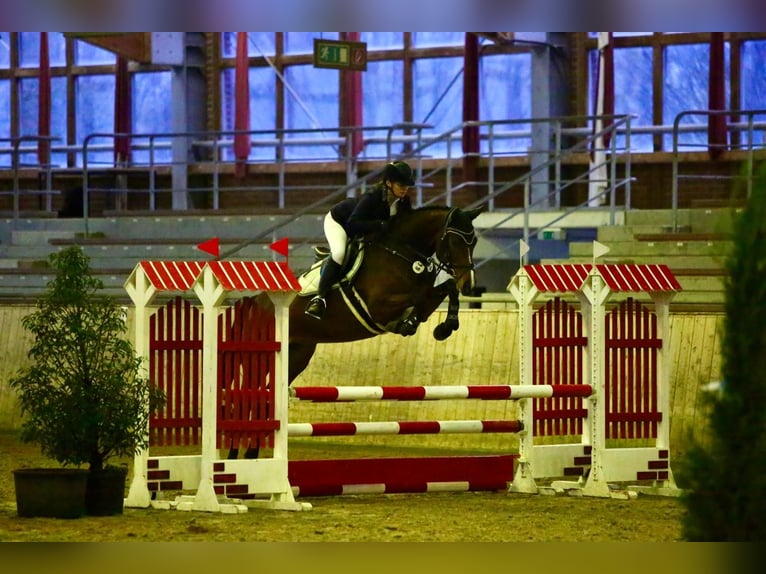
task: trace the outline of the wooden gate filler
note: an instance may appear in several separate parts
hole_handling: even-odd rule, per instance
[[[197,446],[202,454],[149,457],[147,450],[137,454],[126,506],[171,508],[232,513],[245,512],[249,506],[303,511],[312,505],[295,501],[288,479],[287,428],[279,424],[287,419],[287,364],[288,306],[300,286],[285,262],[219,261],[207,262],[142,261],[136,266],[125,286],[136,307],[135,334],[137,352],[147,360],[150,377],[167,393],[167,405],[152,417],[148,430],[151,446]],[[233,446],[272,450],[272,456],[255,459],[220,459],[217,451]],[[257,308],[249,297],[265,292],[274,304],[274,313]],[[170,502],[156,499],[163,490],[195,491],[195,495],[183,495]],[[201,305],[196,307],[180,296],[193,291]],[[158,294],[170,299],[157,309],[149,306]],[[235,304],[224,309],[223,304],[233,299]],[[248,501],[228,497],[239,494]]]
[[[519,306],[520,384],[589,384],[593,390],[592,397],[556,397],[522,401],[520,418],[526,430],[521,432],[519,459],[511,492],[539,492],[535,478],[573,476],[578,480],[552,482],[551,487],[556,490],[576,489],[585,496],[622,497],[627,493],[610,488],[610,482],[645,482],[629,486],[627,491],[677,496],[680,492],[675,483],[670,465],[669,444],[669,358],[663,344],[668,336],[669,301],[681,287],[667,266],[639,264],[541,264],[523,266],[508,286]],[[624,298],[607,313],[606,304],[610,296],[644,292],[651,297],[654,312],[631,297]],[[569,436],[576,439],[571,443],[535,444],[534,437]],[[542,294],[552,297],[535,312],[534,303]],[[564,295],[574,296],[579,311],[562,299]]]

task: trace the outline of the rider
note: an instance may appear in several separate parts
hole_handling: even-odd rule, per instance
[[[326,295],[333,284],[340,279],[340,271],[349,238],[353,239],[377,231],[385,231],[388,227],[390,218],[396,214],[411,210],[411,203],[407,195],[408,189],[415,184],[412,167],[402,161],[396,161],[386,164],[379,181],[368,191],[357,198],[348,198],[335,205],[324,218],[324,230],[330,250],[330,254],[321,272],[317,295],[311,299],[305,311],[307,315],[321,320],[326,308]]]

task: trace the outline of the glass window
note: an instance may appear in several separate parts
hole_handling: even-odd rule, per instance
[[[77,144],[83,144],[87,136],[96,133],[114,133],[114,103],[115,77],[112,73],[108,75],[89,75],[77,77],[75,84],[76,128],[75,136]],[[97,137],[88,139],[88,165],[92,167],[100,165],[113,165],[113,151],[114,139]],[[99,150],[96,146],[109,146],[109,150]],[[82,165],[83,158],[78,154],[78,165]]]
[[[51,66],[66,66],[66,42],[63,33],[57,32],[49,32],[49,60]]]
[[[38,118],[39,106],[39,78],[26,78],[21,80],[19,93],[20,99],[20,135],[26,135],[35,136],[39,134]],[[59,139],[52,142],[52,147],[66,145],[66,78],[60,77],[54,77],[51,81],[51,102],[50,135]],[[66,165],[66,152],[51,152],[51,164],[61,166]],[[35,165],[39,163],[36,153],[32,154],[21,154],[20,159],[21,163]],[[36,142],[24,142],[23,146],[35,146]]]
[[[527,54],[519,54],[509,55],[503,54],[482,57],[480,61],[479,90],[480,106],[480,120],[485,121],[496,121],[522,119],[531,117],[531,56]],[[502,122],[492,126],[492,152],[496,154],[519,152],[526,153],[531,144],[531,138],[502,138],[502,132],[527,130],[532,129],[529,123],[522,124]],[[483,137],[481,147],[482,153],[489,153],[489,142]],[[487,136],[490,128],[486,126],[481,128],[483,136]],[[499,133],[500,137],[494,137]]]
[[[367,43],[367,50],[399,49],[403,48],[403,32],[360,32],[360,40]]]
[[[339,32],[285,32],[285,54],[313,54],[313,43],[315,38],[329,40],[335,40],[339,39]]]
[[[39,67],[40,49],[40,32],[22,32],[18,34],[20,65],[22,67]],[[65,41],[63,33],[48,32],[49,56],[49,61],[51,66],[63,66],[66,64],[65,55]]]
[[[741,108],[745,110],[766,110],[766,67],[764,63],[766,59],[766,41],[748,41],[743,44],[743,48],[741,68],[742,85],[741,90]],[[753,143],[764,144],[764,131],[756,129],[753,135]],[[754,121],[762,122],[766,120],[766,115],[758,114],[753,117]],[[747,143],[747,137],[743,135],[741,139],[743,143]],[[748,117],[742,116],[741,121],[747,121]]]
[[[404,115],[402,82],[403,76],[403,63],[399,61],[387,60],[389,61],[368,62],[367,71],[362,74],[363,112],[363,126],[376,127],[390,126],[403,121]],[[367,158],[387,159],[389,155],[385,141],[373,142],[365,144],[363,156]],[[364,138],[385,139],[390,132],[386,129],[364,131]],[[401,152],[401,146],[397,146],[391,150],[397,154]],[[392,131],[392,135],[401,135],[401,130]]]
[[[286,67],[285,75],[287,83],[292,89],[286,90],[285,103],[285,124],[288,129],[307,130],[337,126],[339,119],[338,103],[339,99],[339,84],[338,71],[332,69],[314,68],[312,65]],[[325,145],[297,146],[288,146],[284,156],[289,159],[337,159],[340,150],[335,143]],[[320,132],[304,132],[289,134],[287,138],[311,138],[316,139],[339,136],[336,129]]]
[[[40,32],[20,32],[18,35],[19,53],[20,67],[39,67]]]
[[[648,47],[640,48],[620,48],[614,50],[614,115],[631,114],[637,117],[631,118],[631,127],[653,125],[653,112],[652,49]],[[588,115],[594,114],[595,106],[595,98],[598,58],[597,49],[589,53],[590,58],[588,92]],[[632,135],[630,141],[631,151],[653,152],[653,138],[651,134]],[[621,134],[615,143],[618,149],[625,149],[625,137]]]
[[[670,46],[665,49],[664,72],[663,76],[664,82],[663,121],[664,125],[672,125],[678,114],[687,110],[709,110],[709,62],[710,44],[691,44]],[[682,116],[679,127],[699,125],[699,129],[693,132],[682,132],[678,134],[678,149],[688,151],[701,151],[707,148],[707,116],[699,114]],[[725,66],[726,104],[728,108],[729,90],[729,44],[725,43]],[[673,135],[669,134],[663,137],[663,148],[668,151],[673,151]]]
[[[465,41],[465,32],[413,32],[412,37],[413,46],[420,47],[441,46],[464,45]]]
[[[77,65],[110,65],[116,63],[116,54],[84,41],[75,40],[75,60]]]
[[[742,96],[742,109],[766,109],[766,65],[766,41],[748,41],[743,44],[742,62],[741,66],[742,86],[741,92]]]
[[[251,135],[251,144],[257,144],[258,139],[273,139],[276,125],[276,76],[271,68],[250,68],[249,73],[250,129],[256,131],[273,131],[270,133]],[[222,72],[221,91],[221,122],[222,130],[230,131],[235,129],[235,71],[232,67]],[[257,160],[274,161],[276,156],[275,148],[270,145],[252,145],[249,158]],[[223,149],[223,158],[228,161],[234,161],[233,148],[228,147]],[[234,136],[226,136],[225,140],[230,139]]]
[[[132,114],[133,132],[139,134],[149,134],[168,133],[172,131],[172,99],[167,96],[172,93],[172,80],[171,73],[167,71],[159,72],[135,73],[132,78],[133,99],[132,104]],[[133,150],[133,161],[137,163],[164,162],[170,162],[172,155],[169,145],[171,139],[159,137],[150,139],[148,138],[138,138],[132,143],[142,145],[154,144],[153,158],[149,150]]]
[[[8,69],[10,66],[10,32],[0,32],[0,68],[4,69]]]
[[[10,80],[0,80],[0,140],[4,138],[10,138]],[[4,150],[0,155],[0,166],[5,167],[10,167],[12,162],[10,152],[8,151],[11,146],[11,142],[7,141],[0,141],[0,145],[0,149]]]
[[[646,46],[645,48],[614,49],[614,79],[615,87],[614,110],[616,115],[623,114],[631,114],[637,116],[631,118],[631,127],[638,126],[653,126],[653,112],[652,49]],[[632,151],[653,151],[653,138],[651,134],[631,135],[630,143]],[[625,138],[621,134],[615,143],[618,148],[625,149]]]
[[[462,129],[454,129],[462,123],[462,58],[430,58],[416,60],[413,67],[414,86],[413,105],[415,122],[432,125],[432,129],[425,132],[437,135],[452,130],[450,142],[450,152],[453,158],[462,154],[462,146],[461,141]],[[430,147],[423,152],[431,156],[443,157],[447,155],[447,140]]]
[[[252,57],[271,56],[275,55],[276,51],[275,44],[275,32],[248,32],[248,55]],[[221,32],[221,52],[223,57],[236,57],[236,44],[237,32]]]

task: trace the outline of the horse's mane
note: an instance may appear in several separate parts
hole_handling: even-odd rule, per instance
[[[397,216],[393,228],[393,238],[400,237],[407,237],[411,239],[417,237],[424,239],[435,233],[437,229],[441,230],[442,225],[451,208],[444,206],[424,206],[404,212]],[[439,228],[433,228],[438,220]]]
[[[397,218],[401,224],[406,225],[414,220],[418,220],[431,214],[437,213],[446,215],[451,208],[444,206],[426,206],[417,208],[401,213]]]
[[[410,213],[414,213],[434,211],[447,211],[451,209],[451,208],[447,206],[431,205],[429,206],[423,206],[418,208],[412,209]]]

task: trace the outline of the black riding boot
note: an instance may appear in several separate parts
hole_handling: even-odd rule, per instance
[[[341,266],[331,258],[329,258],[321,271],[319,284],[316,296],[311,299],[305,311],[306,314],[317,319],[321,319],[326,308],[326,296],[332,286],[340,277]]]

